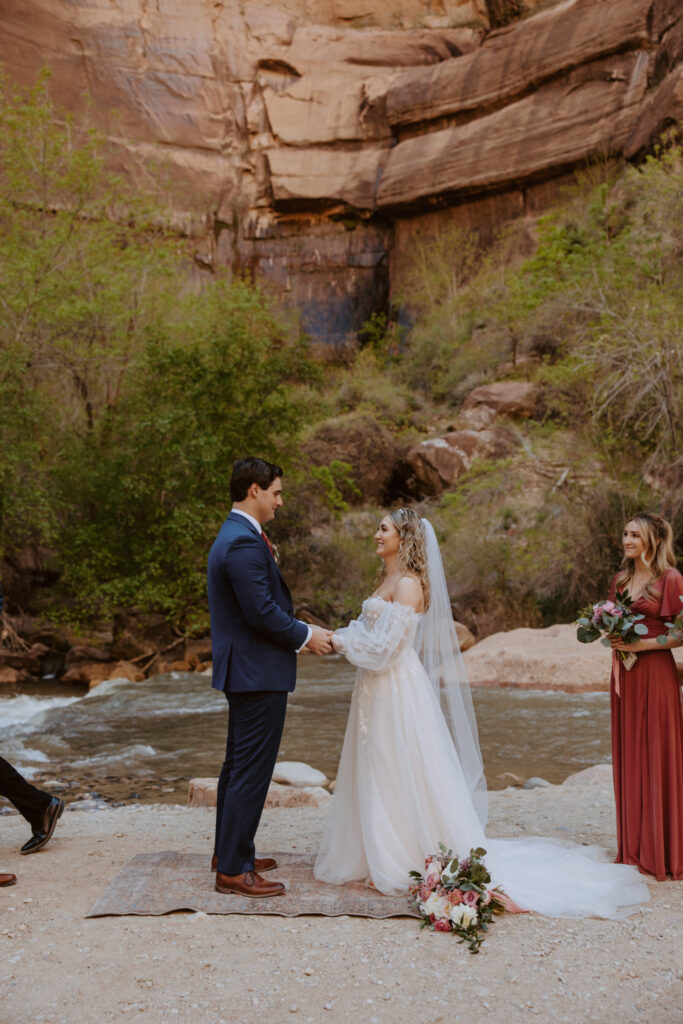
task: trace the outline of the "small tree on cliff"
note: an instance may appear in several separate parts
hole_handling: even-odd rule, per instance
[[[1,538],[10,543],[31,534],[44,535],[54,526],[55,512],[45,475],[69,437],[91,433],[104,410],[115,407],[124,391],[127,374],[144,346],[149,326],[159,317],[170,271],[177,260],[177,246],[162,230],[154,207],[106,169],[106,142],[97,132],[79,129],[71,118],[59,116],[48,95],[48,72],[43,72],[31,92],[22,95],[0,76],[0,438]]]

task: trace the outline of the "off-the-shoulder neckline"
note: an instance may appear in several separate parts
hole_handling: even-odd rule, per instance
[[[378,595],[373,594],[366,598],[365,601],[376,600],[388,605],[394,605],[412,611],[416,615],[424,614],[422,612],[418,612],[410,606],[396,601],[386,599]]]

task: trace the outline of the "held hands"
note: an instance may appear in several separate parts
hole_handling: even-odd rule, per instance
[[[320,655],[331,653],[334,649],[332,643],[333,631],[321,627],[311,623],[312,634],[306,648],[315,654]]]

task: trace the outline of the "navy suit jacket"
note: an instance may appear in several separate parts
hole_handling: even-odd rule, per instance
[[[293,691],[296,680],[296,651],[306,642],[308,628],[294,617],[290,592],[267,545],[254,526],[242,515],[231,512],[223,524],[211,549],[208,562],[208,592],[211,622],[213,667],[212,687],[226,692],[273,691]]]

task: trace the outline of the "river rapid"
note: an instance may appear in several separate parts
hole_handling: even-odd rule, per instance
[[[0,752],[26,775],[73,800],[117,802],[124,801],[185,803],[189,778],[217,775],[222,761],[226,737],[227,703],[222,694],[212,690],[207,675],[175,672],[137,683],[114,679],[85,694],[53,683],[0,692]],[[555,783],[590,765],[610,760],[609,701],[607,693],[572,694],[532,690],[474,689],[473,694],[489,788],[497,789],[538,776]],[[322,659],[302,658],[296,690],[289,698],[287,720],[279,756],[281,760],[302,760],[335,778],[343,740],[355,670],[338,655]]]

